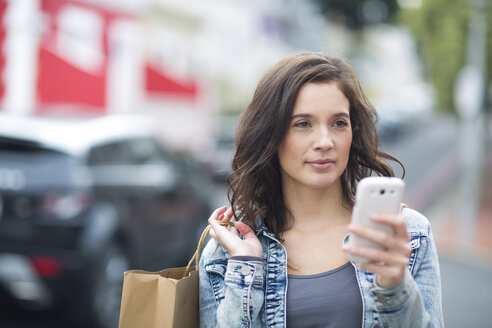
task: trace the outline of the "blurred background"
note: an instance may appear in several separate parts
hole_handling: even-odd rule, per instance
[[[346,57],[359,74],[363,87],[380,114],[378,125],[383,149],[398,157],[406,167],[406,203],[426,215],[432,223],[441,263],[445,327],[492,327],[487,314],[492,308],[492,158],[490,145],[492,89],[492,4],[487,0],[273,0],[268,1],[208,0],[0,0],[0,326],[8,328],[55,327],[75,326],[108,328],[117,326],[122,272],[132,268],[151,270],[183,265],[195,247],[197,236],[213,208],[226,204],[225,176],[229,173],[237,117],[247,104],[261,75],[274,63],[293,52],[312,51]]]

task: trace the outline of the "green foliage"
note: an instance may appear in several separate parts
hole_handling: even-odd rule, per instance
[[[399,21],[410,28],[416,39],[430,79],[435,87],[439,109],[449,112],[456,113],[453,94],[457,75],[466,62],[467,42],[469,26],[470,0],[423,0],[422,6],[417,9],[408,9],[400,11]],[[489,55],[492,44],[490,36],[492,31],[492,5],[488,5],[488,43]],[[491,77],[492,57],[488,55],[487,64],[487,73],[489,82]]]
[[[487,14],[487,43],[486,48],[487,46],[486,71],[486,80],[489,87],[488,94],[486,111],[492,112],[492,107],[491,109],[492,101],[492,90],[489,88],[492,88],[492,3],[490,3]]]

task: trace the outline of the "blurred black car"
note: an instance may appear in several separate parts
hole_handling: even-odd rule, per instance
[[[202,196],[206,194],[206,178],[190,164],[190,159],[177,157],[166,151],[156,137],[156,131],[151,121],[141,117],[110,116],[93,119],[71,121],[1,115],[0,120],[0,288],[19,304],[35,309],[61,308],[78,320],[87,319],[87,326],[116,327],[118,322],[123,272],[131,268],[153,270],[184,265],[194,251],[198,231],[203,227],[210,212],[209,202]]]

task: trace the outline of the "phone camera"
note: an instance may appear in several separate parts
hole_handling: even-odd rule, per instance
[[[384,195],[385,193],[385,189],[381,189],[380,192],[381,195]]]

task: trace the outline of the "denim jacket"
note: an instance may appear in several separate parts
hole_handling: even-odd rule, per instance
[[[200,327],[286,327],[286,295],[288,279],[287,272],[287,255],[284,247],[270,232],[263,228],[257,233],[263,247],[263,261],[250,261],[228,260],[230,256],[220,246],[217,250],[217,241],[211,240],[205,248],[199,264],[200,294]],[[408,268],[401,283],[391,289],[383,289],[375,284],[374,274],[360,269],[353,263],[363,302],[362,327],[443,327],[440,274],[437,253],[428,220],[421,214],[405,207],[401,213],[407,224],[407,229],[411,239],[410,244],[412,250],[409,260]]]

